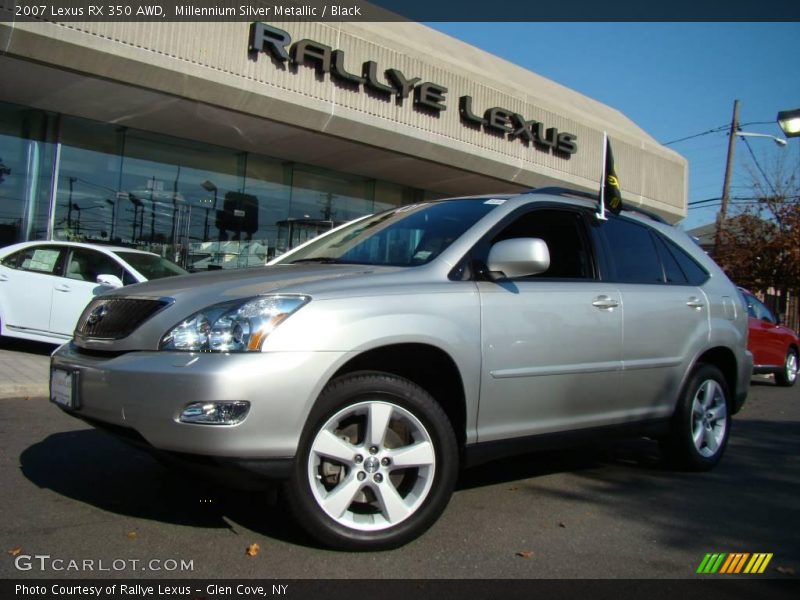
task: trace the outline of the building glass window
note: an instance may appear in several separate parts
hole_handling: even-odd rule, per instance
[[[428,192],[396,184],[284,161],[270,157],[81,118],[43,112],[0,103],[0,246],[31,239],[56,239],[120,245],[151,251],[193,270],[223,269],[262,265],[270,259],[346,221],[396,206],[418,202],[430,196]]]
[[[49,226],[49,201],[56,147],[54,143],[58,120],[56,115],[39,110],[7,104],[0,104],[0,247],[25,240],[47,239]]]

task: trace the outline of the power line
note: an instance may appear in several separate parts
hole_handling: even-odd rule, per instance
[[[721,202],[721,198],[710,198],[691,202],[688,205],[688,210],[708,208],[712,207]],[[763,197],[731,197],[730,199],[732,204],[741,205],[756,205],[765,203]],[[789,196],[784,199],[783,204],[800,204],[800,196]]]
[[[702,136],[723,131],[730,129],[730,125],[726,124],[700,133],[673,140],[669,142],[662,143],[663,146],[668,146],[673,144],[691,139]]]
[[[662,143],[663,146],[666,146],[698,137],[714,133],[725,131],[730,131],[732,125],[726,124],[709,130],[696,134],[670,141],[671,142]],[[756,122],[739,123],[739,128],[746,126],[753,125],[774,124],[776,121],[760,121]]]
[[[747,138],[743,138],[743,139],[748,150],[758,170],[770,188],[774,196],[778,195],[776,190],[764,171],[757,159]]]

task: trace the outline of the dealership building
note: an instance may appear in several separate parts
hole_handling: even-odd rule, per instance
[[[673,223],[686,215],[687,161],[665,148],[619,111],[474,47],[416,23],[223,21],[154,23],[14,21],[0,20],[0,246],[35,239],[68,239],[146,247],[195,268],[232,268],[257,264],[343,221],[392,207],[449,196],[516,192],[553,185],[596,193],[601,176],[604,130],[610,138],[624,200],[647,207]]]

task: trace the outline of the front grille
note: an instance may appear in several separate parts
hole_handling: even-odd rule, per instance
[[[120,339],[127,336],[154,314],[169,304],[168,300],[159,300],[128,298],[109,298],[107,299],[96,299],[90,303],[81,316],[76,329],[76,334],[84,338],[105,339]]]

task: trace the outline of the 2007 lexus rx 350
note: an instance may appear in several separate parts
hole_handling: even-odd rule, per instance
[[[739,293],[723,273],[686,235],[654,217],[630,210],[598,219],[596,204],[575,194],[550,192],[454,199],[405,206],[359,220],[294,250],[268,267],[178,277],[114,291],[95,299],[82,313],[73,340],[52,355],[51,397],[63,410],[155,452],[178,455],[285,480],[289,503],[299,523],[323,544],[346,549],[394,548],[425,532],[444,510],[461,468],[570,435],[620,431],[657,438],[666,457],[687,469],[711,469],[724,454],[732,417],[745,402],[753,359],[746,349],[747,313]]]

